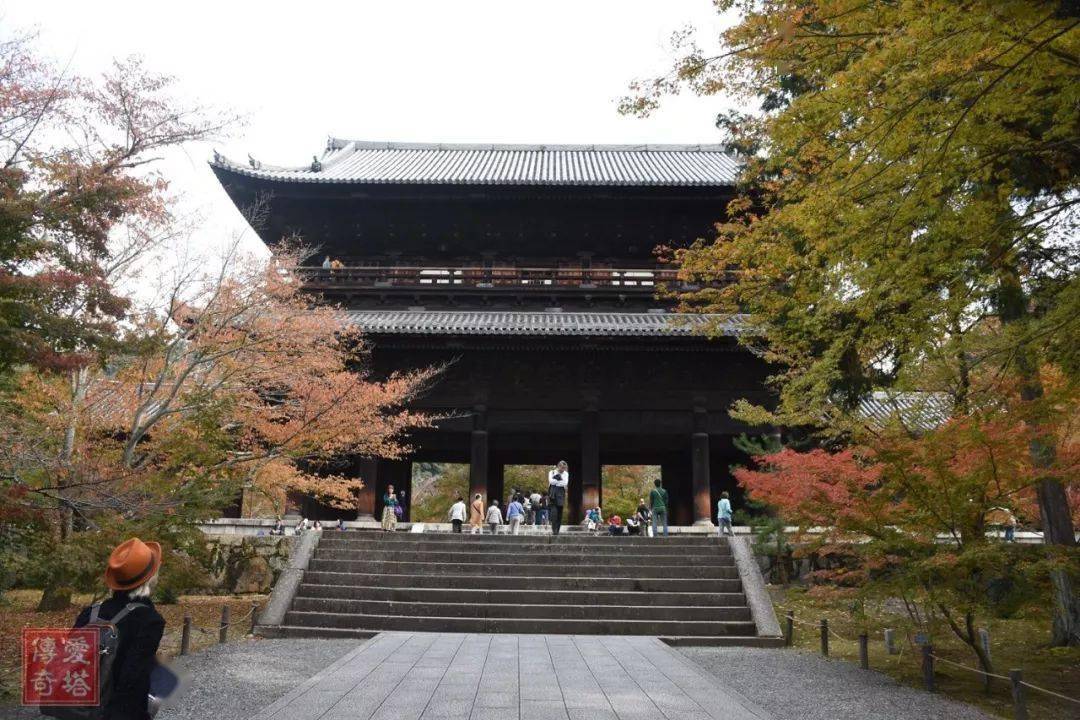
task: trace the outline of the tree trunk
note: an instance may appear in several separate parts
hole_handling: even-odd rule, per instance
[[[48,612],[64,610],[70,608],[73,591],[71,587],[46,585],[43,594],[36,608],[36,612]]]
[[[1041,476],[1036,483],[1038,501],[1045,544],[1072,547],[1077,545],[1065,488],[1061,480],[1051,473],[1056,457],[1056,449],[1053,437],[1045,433],[1038,433],[1028,447],[1032,465]],[[1051,644],[1055,646],[1080,646],[1080,595],[1072,578],[1063,568],[1050,571],[1054,599]],[[1029,318],[1028,300],[1015,267],[1009,267],[1002,274],[999,301],[999,313],[1003,325],[1024,325]],[[1021,399],[1032,403],[1043,396],[1043,387],[1036,355],[1029,345],[1021,344],[1016,348],[1015,357],[1017,371],[1021,381]]]

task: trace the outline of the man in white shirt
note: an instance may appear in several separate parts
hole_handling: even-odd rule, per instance
[[[449,513],[454,533],[461,533],[463,524],[466,518],[467,510],[463,497],[458,496],[457,500],[451,507]]]
[[[569,482],[568,464],[565,460],[561,460],[556,467],[549,472],[549,490],[550,518],[553,536],[558,536],[561,526],[563,508],[566,502],[567,490]]]

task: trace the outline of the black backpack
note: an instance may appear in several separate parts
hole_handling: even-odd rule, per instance
[[[95,627],[99,629],[97,650],[99,659],[98,675],[99,691],[99,704],[95,706],[41,706],[41,713],[46,716],[66,720],[100,720],[105,717],[105,713],[113,688],[113,668],[119,644],[119,634],[117,624],[131,612],[143,605],[140,603],[130,602],[111,619],[103,620],[99,617],[101,602],[91,606],[91,612],[87,623],[76,628]]]

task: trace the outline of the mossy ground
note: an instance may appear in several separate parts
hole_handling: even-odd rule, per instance
[[[771,590],[782,628],[787,609],[795,612],[795,647],[801,651],[820,652],[820,619],[825,618],[834,632],[829,641],[830,656],[858,663],[858,634],[868,633],[870,667],[910,686],[923,686],[920,649],[914,645],[914,630],[909,619],[898,606],[894,612],[888,605],[868,608],[865,619],[854,616],[847,600],[818,596],[801,588],[782,588],[773,586]],[[990,632],[992,660],[996,674],[1007,675],[1010,669],[1021,668],[1025,681],[1071,697],[1080,697],[1080,648],[1053,648],[1048,645],[1050,621],[1048,610],[1037,609],[1013,618],[988,618],[979,623]],[[985,691],[981,675],[939,662],[935,674],[937,691],[952,698],[972,704],[1003,718],[1013,718],[1013,710],[1009,682],[992,678],[989,695]],[[1080,718],[1080,704],[1067,703],[1028,689],[1029,716],[1032,720]],[[933,635],[935,655],[971,667],[978,666],[974,653],[944,627]],[[900,655],[889,655],[884,648],[884,628],[895,628]]]

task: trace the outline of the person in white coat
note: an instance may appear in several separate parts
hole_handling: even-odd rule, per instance
[[[461,533],[463,525],[466,519],[468,511],[463,497],[459,496],[454,504],[450,507],[449,515],[452,525],[454,533]]]
[[[566,502],[569,480],[568,463],[562,459],[549,473],[548,479],[549,483],[549,513],[553,536],[558,536],[561,529],[563,508]]]

